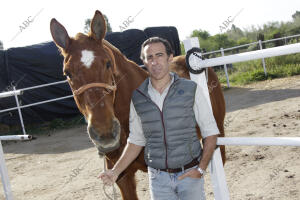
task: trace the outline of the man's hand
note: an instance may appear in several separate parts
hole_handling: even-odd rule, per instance
[[[205,170],[207,167],[211,158],[216,147],[217,135],[213,135],[205,138],[203,142],[204,144],[202,157],[201,158],[198,167]],[[199,171],[195,168],[194,168],[189,171],[178,177],[178,180],[181,180],[186,177],[195,178],[201,178],[202,176]]]
[[[128,142],[121,156],[113,168],[113,169],[108,170],[101,173],[98,177],[99,178],[103,181],[104,184],[112,185],[117,179],[120,174],[127,168],[132,161],[136,159],[139,154],[142,150],[143,146],[136,145]]]
[[[109,170],[99,173],[101,174],[97,177],[100,178],[102,180],[105,185],[113,185],[117,179],[118,177],[119,176],[115,174],[114,171],[109,169]]]
[[[194,178],[201,178],[202,176],[199,171],[195,168],[192,169],[187,172],[186,172],[180,176],[179,175],[178,180],[181,180],[187,177]]]

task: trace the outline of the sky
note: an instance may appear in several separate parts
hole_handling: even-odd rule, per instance
[[[189,1],[165,0],[137,0],[132,1],[100,0],[71,1],[55,0],[47,1],[27,0],[23,1],[19,0],[6,0],[1,2],[0,21],[0,39],[4,45],[4,49],[12,47],[18,47],[30,45],[53,40],[50,31],[50,19],[55,18],[62,24],[63,24],[71,37],[76,35],[76,33],[84,31],[84,21],[88,18],[92,18],[97,9],[107,16],[114,32],[134,28],[143,30],[147,27],[164,26],[174,26],[177,28],[181,42],[191,34],[193,30],[206,30],[212,35],[220,33],[225,30],[224,22],[230,19],[229,29],[232,23],[241,28],[249,28],[252,26],[257,26],[274,21],[292,21],[292,16],[297,10],[300,11],[300,0],[287,0],[283,1],[275,0],[251,0],[246,1],[240,0],[211,0],[199,1],[193,0]],[[125,28],[124,21],[130,20],[129,24]]]

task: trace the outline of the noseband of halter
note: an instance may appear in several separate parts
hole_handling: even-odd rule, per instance
[[[99,87],[114,91],[117,89],[114,77],[112,74],[113,84],[111,85],[104,83],[92,83],[81,86],[79,89],[73,91],[73,94],[77,96],[84,92],[86,90],[90,88]]]
[[[110,69],[112,74],[112,85],[105,83],[90,83],[82,86],[78,89],[73,91],[73,93],[76,97],[77,96],[81,94],[86,90],[90,88],[99,87],[107,89],[115,92],[117,88],[115,79],[112,71],[110,67]],[[105,45],[104,47],[108,52],[110,55],[113,62],[113,66],[116,67],[116,64],[113,55],[112,51],[107,47]],[[115,94],[114,95],[115,97]]]

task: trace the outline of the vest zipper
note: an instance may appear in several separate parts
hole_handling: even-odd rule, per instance
[[[164,131],[164,141],[166,154],[165,161],[166,169],[168,169],[168,156],[167,145],[166,138],[165,127],[164,122],[163,113],[161,110],[160,112],[162,120],[162,123]],[[163,107],[164,107],[163,105],[162,109],[163,111]],[[164,106],[164,101],[163,104]]]
[[[141,91],[137,89],[137,91],[141,93],[144,96],[150,100],[158,109],[160,113],[163,127],[164,133],[164,142],[166,154],[165,161],[166,169],[168,169],[168,155],[167,148],[166,135],[164,122],[163,111],[165,100],[167,97],[171,88],[177,80],[174,80],[174,81],[170,86],[166,95],[163,102],[162,110],[160,110],[160,109],[156,103],[152,101],[152,99],[147,96]]]

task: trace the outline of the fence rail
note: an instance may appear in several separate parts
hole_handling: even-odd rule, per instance
[[[297,44],[293,44],[282,46],[265,49],[248,52],[240,53],[241,54],[236,54],[220,57],[208,59],[201,60],[198,64],[197,62],[199,68],[203,68],[215,66],[219,65],[246,61],[257,59],[272,57],[290,54],[296,53],[300,53],[300,43],[295,43]]]
[[[217,137],[217,145],[223,145],[246,146],[296,146],[300,147],[300,137],[243,137],[227,137],[225,138],[221,137]],[[214,196],[216,200],[229,200],[229,191],[227,185],[225,173],[222,161],[221,154],[219,146],[214,152],[211,160],[208,167],[210,174],[213,188],[214,192]]]
[[[222,145],[241,146],[288,146],[300,146],[300,137],[221,137],[217,138],[217,145]]]
[[[266,50],[271,48],[269,48],[263,49],[262,43],[263,44],[265,44],[276,41],[283,40],[285,41],[285,46],[287,43],[287,39],[295,38],[299,38],[300,37],[300,34],[289,36],[274,39],[263,41],[259,40],[259,41],[254,42],[237,46],[223,49],[224,48],[220,48],[220,50],[218,50],[202,53],[203,56],[207,56],[208,55],[217,53],[221,53],[221,57],[211,58],[209,59],[220,59],[220,60],[225,56],[225,52],[228,51],[234,50],[235,49],[239,49],[245,47],[249,47],[252,45],[259,45],[259,50]],[[227,85],[228,89],[230,87],[229,76],[228,77],[226,62],[225,64],[223,63],[225,74],[227,82]],[[267,71],[265,62],[264,58],[266,57],[264,57],[260,59],[262,59],[262,63],[264,70],[265,76],[267,76]],[[238,55],[240,54],[234,54],[230,56]],[[250,52],[244,52],[247,53],[252,53]],[[211,67],[212,65],[211,66],[207,66],[207,67]],[[217,64],[220,65],[222,64]],[[241,62],[240,60],[239,62]]]
[[[228,48],[223,48],[223,50],[224,52],[232,50],[237,49],[244,47],[245,47],[249,46],[248,47],[252,45],[256,45],[260,43],[258,42],[261,41],[261,43],[268,43],[280,40],[285,40],[287,39],[300,37],[300,34],[295,35],[289,36],[288,36],[280,38],[273,39],[262,41],[261,40],[254,42],[246,44],[236,46]],[[221,48],[220,50],[216,50],[208,52],[203,53],[202,55],[205,56],[203,55],[208,55],[216,53],[220,53],[222,52]]]
[[[23,120],[21,109],[29,107],[47,103],[53,102],[73,97],[73,95],[70,95],[56,98],[38,102],[21,106],[19,102],[18,96],[23,94],[24,91],[26,91],[54,85],[65,83],[68,81],[66,80],[62,80],[64,81],[61,81],[50,83],[34,86],[20,89],[17,90],[15,86],[14,86],[12,91],[11,91],[0,93],[0,99],[3,98],[14,96],[16,101],[17,106],[15,107],[10,108],[2,110],[0,110],[0,113],[9,112],[9,111],[18,110],[18,112],[22,129],[23,134],[26,135],[26,132]]]

